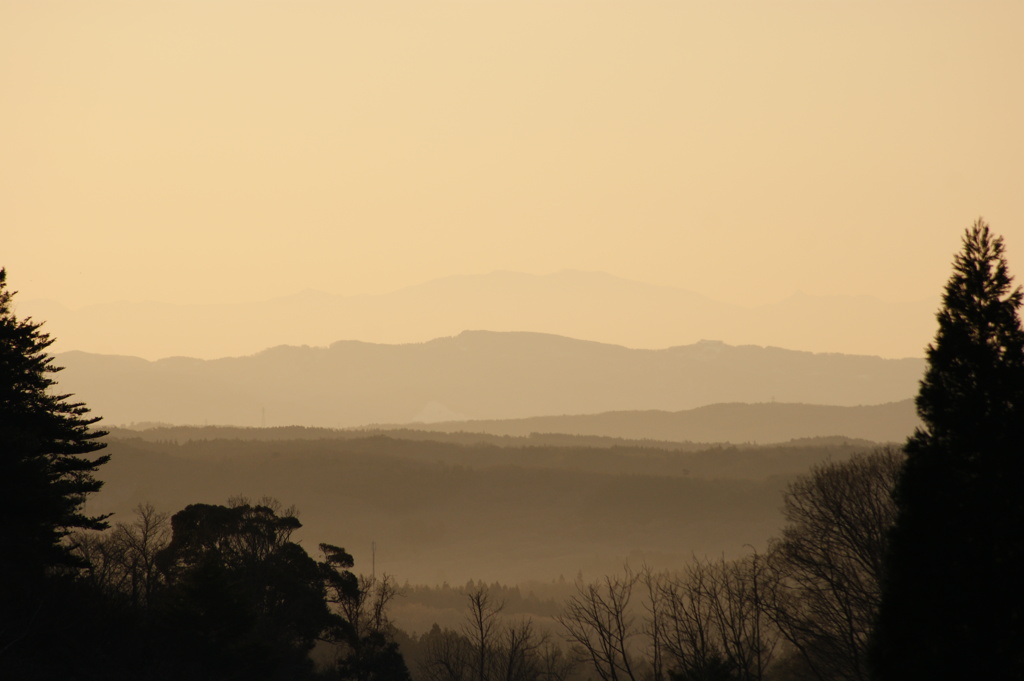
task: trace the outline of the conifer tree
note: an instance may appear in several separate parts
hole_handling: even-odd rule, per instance
[[[108,460],[108,456],[87,456],[105,446],[97,440],[106,433],[91,428],[100,418],[87,416],[89,410],[81,403],[69,401],[70,395],[52,393],[56,382],[51,376],[60,370],[46,351],[53,341],[30,317],[20,321],[14,314],[11,302],[14,293],[6,288],[6,270],[0,268],[0,589],[22,589],[54,567],[76,565],[76,560],[62,540],[70,531],[77,529],[100,529],[106,526],[102,517],[91,517],[82,513],[86,495],[98,491],[102,483],[93,476],[97,468]]]
[[[1024,679],[1024,335],[1018,313],[1022,303],[1021,288],[1013,288],[1001,241],[980,218],[964,234],[962,251],[955,257],[952,275],[946,287],[935,341],[927,349],[928,367],[915,402],[924,425],[906,442],[907,459],[894,491],[899,515],[891,535],[883,582],[882,602],[872,644],[872,661],[877,677],[883,681],[926,679]]]

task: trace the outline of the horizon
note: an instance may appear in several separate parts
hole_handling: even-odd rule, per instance
[[[80,351],[99,354],[136,356],[151,360],[180,356],[208,359],[250,356],[278,346],[328,347],[338,342],[353,341],[383,345],[424,343],[473,331],[543,334],[644,350],[660,350],[712,340],[733,346],[775,347],[794,351],[902,358],[923,356],[939,299],[892,303],[869,295],[837,296],[798,292],[771,304],[730,305],[701,292],[651,284],[596,271],[562,270],[541,276],[504,270],[479,275],[451,275],[383,294],[350,296],[307,290],[262,301],[194,304],[126,300],[72,308],[54,300],[14,298],[18,314],[44,322],[57,352]],[[908,344],[900,341],[899,329],[915,339]],[[192,334],[193,327],[203,329],[204,335]],[[423,317],[423,309],[439,311]],[[291,323],[276,323],[275,316]]]
[[[740,300],[736,301],[694,288],[689,288],[668,284],[660,284],[633,277],[622,276],[606,270],[591,270],[571,268],[563,268],[541,272],[530,272],[525,270],[497,269],[443,275],[394,287],[350,293],[333,291],[325,288],[300,288],[261,298],[239,298],[221,301],[213,301],[197,299],[164,299],[124,296],[98,300],[91,300],[77,304],[69,303],[65,297],[26,297],[19,295],[27,303],[43,302],[56,304],[71,310],[80,310],[92,307],[116,304],[149,304],[179,306],[194,306],[201,305],[222,306],[243,305],[291,299],[309,295],[328,296],[334,298],[361,298],[385,296],[444,282],[510,275],[535,279],[548,279],[569,275],[596,276],[633,284],[639,284],[653,288],[666,289],[692,294],[720,303],[751,308],[778,304],[794,298],[804,297],[823,298],[864,298],[889,303],[937,303],[942,297],[938,294],[914,298],[866,293],[845,293],[827,294],[796,288],[779,296],[757,302]]]
[[[569,269],[693,291],[730,305],[771,305],[795,295],[869,297],[896,303],[938,299],[963,230],[981,214],[1005,240],[1011,271],[1024,272],[1024,206],[1017,195],[1024,181],[1024,90],[1024,47],[1014,29],[1024,23],[1024,5],[1014,2],[863,3],[755,2],[506,2],[390,0],[364,5],[311,0],[299,6],[241,1],[142,3],[44,1],[0,4],[0,82],[8,104],[0,113],[0,223],[5,225],[4,265],[21,300],[54,300],[72,309],[128,299],[174,305],[251,304],[310,289],[337,296],[384,295],[447,277],[511,270],[537,276]],[[914,331],[900,342],[922,349],[932,338]],[[409,318],[410,338],[431,335]]]

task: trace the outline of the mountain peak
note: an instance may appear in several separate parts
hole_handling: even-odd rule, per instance
[[[484,274],[452,276],[380,295],[338,296],[311,289],[265,303],[190,305],[109,304],[82,310],[49,308],[33,317],[45,320],[57,339],[56,351],[76,349],[107,354],[131,354],[153,359],[177,354],[207,358],[247,355],[278,345],[328,346],[341,338],[392,344],[422,343],[431,338],[452,337],[465,329],[530,332],[646,349],[669,348],[712,337],[736,346],[759,345],[808,351],[901,357],[918,356],[934,333],[934,308],[929,305],[890,305],[865,297],[837,298],[802,295],[780,304],[758,307],[727,305],[683,289],[640,283],[605,272],[568,269],[542,275],[500,270]],[[26,305],[23,312],[36,312]]]

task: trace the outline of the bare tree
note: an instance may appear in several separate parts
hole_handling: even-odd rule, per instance
[[[741,679],[752,681],[762,681],[774,660],[781,634],[765,614],[764,599],[770,574],[766,559],[755,551],[743,558],[721,564],[719,592],[721,596],[716,601],[715,610],[725,649],[730,657],[734,660]]]
[[[421,666],[421,672],[428,681],[472,681],[475,655],[469,640],[458,632],[448,629],[440,629],[435,624],[435,629],[424,637],[427,641],[425,659]]]
[[[505,625],[499,640],[499,646],[494,652],[494,681],[534,681],[542,676],[541,658],[538,652],[540,648],[546,641],[546,636],[537,634],[532,620],[525,619],[517,623]]]
[[[564,613],[557,618],[567,637],[576,647],[582,658],[590,662],[593,669],[603,681],[640,681],[644,664],[638,652],[636,639],[651,629],[638,622],[634,609],[630,606],[634,590],[641,576],[627,568],[622,576],[606,577],[603,581],[592,584],[577,584],[577,593],[568,600]]]
[[[839,463],[826,463],[791,484],[784,498],[787,525],[767,556],[754,552],[736,561],[697,559],[682,573],[655,575],[647,568],[591,584],[579,584],[559,620],[566,636],[603,681],[696,680],[763,681],[770,676],[779,652],[788,643],[812,675],[821,680],[867,681],[865,657],[868,638],[878,606],[882,565],[888,530],[896,514],[890,493],[903,460],[899,450],[883,449]]]
[[[762,603],[768,571],[764,559],[756,553],[736,561],[697,559],[681,574],[664,578],[658,590],[664,622],[660,628],[666,657],[670,660],[674,677],[686,679],[737,679],[741,681],[762,681],[773,660],[780,635],[765,615]]]
[[[379,579],[374,576],[356,575],[350,570],[354,565],[354,558],[343,548],[328,544],[320,544],[324,559],[319,565],[326,592],[326,599],[336,610],[339,617],[335,617],[326,639],[336,645],[336,671],[341,677],[362,681],[408,681],[409,673],[395,640],[395,629],[388,616],[387,609],[392,600],[401,595],[392,577],[386,573]]]
[[[562,647],[556,643],[549,637],[545,636],[537,650],[537,657],[539,672],[537,678],[541,681],[567,681],[574,673],[578,667],[576,661],[567,656]]]
[[[650,665],[650,671],[649,676],[652,681],[662,681],[665,677],[664,661],[665,655],[665,639],[664,635],[665,617],[665,607],[661,592],[661,588],[666,580],[666,576],[655,573],[650,566],[644,565],[639,574],[639,579],[644,588],[646,598],[644,604],[646,612],[646,617],[642,632],[649,644],[648,656]]]
[[[360,639],[370,635],[389,632],[392,625],[387,613],[389,604],[401,594],[392,576],[386,573],[380,577],[359,575],[357,579],[358,588],[345,595],[345,597],[332,599],[345,619],[351,626],[355,638]]]
[[[469,608],[464,634],[473,643],[476,681],[489,681],[489,670],[500,630],[498,616],[504,607],[504,603],[493,603],[486,587],[480,586],[468,594]]]
[[[901,451],[886,447],[842,462],[822,464],[790,485],[783,502],[787,524],[780,539],[774,542],[768,560],[773,576],[763,600],[766,612],[788,642],[797,650],[815,677],[822,680],[867,681],[866,654],[868,639],[880,602],[880,584],[887,533],[895,518],[895,507],[890,495],[903,459]]]
[[[159,586],[162,578],[155,557],[172,540],[168,513],[158,511],[150,504],[139,504],[135,510],[135,520],[131,523],[119,523],[106,534],[80,533],[72,536],[72,546],[87,562],[87,575],[98,587],[110,594],[119,594],[127,598],[133,606],[145,609],[151,603],[154,592]]]
[[[551,640],[547,634],[539,632],[530,618],[513,623],[502,617],[504,603],[495,603],[486,587],[480,586],[467,593],[467,616],[461,631],[436,628],[424,636],[426,655],[421,670],[428,681],[567,681],[575,666]]]
[[[725,653],[714,631],[712,598],[717,596],[713,587],[710,564],[703,561],[695,561],[680,575],[665,578],[659,589],[658,595],[664,604],[664,624],[660,628],[666,654],[670,660],[673,672],[677,677],[698,679],[708,676],[711,669],[725,665]]]
[[[660,681],[666,678],[681,679],[762,681],[773,659],[779,636],[761,606],[767,569],[763,558],[756,554],[736,561],[697,559],[683,572],[676,574],[655,574],[648,566],[637,572],[627,569],[622,576],[606,578],[597,584],[577,584],[577,594],[570,599],[560,620],[566,635],[603,681]]]

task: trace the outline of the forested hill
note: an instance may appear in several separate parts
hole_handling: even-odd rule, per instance
[[[535,333],[500,333],[476,331],[417,344],[383,345],[345,341],[323,348],[281,346],[247,357],[202,360],[178,357],[151,362],[137,358],[71,352],[58,355],[57,362],[67,368],[61,375],[61,387],[85,402],[110,425],[160,421],[175,424],[286,425],[349,427],[369,424],[515,418],[637,410],[680,410],[727,402],[773,402],[842,405],[872,405],[908,399],[915,393],[924,367],[923,360],[811,353],[756,346],[733,346],[711,341],[661,350],[640,350]]]
[[[814,446],[821,445],[826,438],[880,442],[903,442],[920,423],[911,399],[882,405],[847,407],[774,403],[756,404],[721,404],[676,412],[653,411],[633,412],[613,412],[591,415],[538,417],[524,419],[464,421],[341,429],[288,426],[265,428],[221,426],[172,426],[164,424],[140,424],[130,429],[112,428],[120,437],[139,437],[150,440],[179,442],[208,439],[264,440],[298,440],[321,439],[350,440],[380,435],[399,440],[415,440],[467,445],[485,444],[503,447],[647,448],[694,451],[708,448],[708,443],[755,444],[785,443],[802,439]]]
[[[608,447],[623,441],[645,442],[646,446],[664,446],[668,443],[779,443],[801,438],[819,438],[835,436],[881,442],[903,442],[920,423],[912,399],[897,402],[866,406],[837,406],[772,403],[748,404],[718,404],[676,412],[655,410],[612,412],[590,415],[545,416],[521,419],[487,420],[417,424],[415,428],[430,432],[448,433],[481,433],[509,437],[528,437],[539,443],[572,443],[570,435],[561,441],[554,433],[563,433],[588,438],[587,446],[600,446],[602,439]]]
[[[116,431],[107,438],[111,460],[104,468],[105,486],[87,502],[89,513],[115,512],[115,521],[131,518],[131,508],[145,501],[172,513],[192,503],[222,504],[238,494],[255,500],[268,495],[298,508],[310,551],[320,540],[344,546],[355,555],[360,569],[369,569],[371,546],[376,543],[376,567],[404,581],[464,583],[469,578],[515,583],[531,579],[548,580],[582,571],[594,576],[618,570],[624,562],[650,561],[665,569],[684,565],[695,555],[737,554],[747,545],[762,546],[781,526],[781,493],[788,481],[824,460],[842,460],[874,444],[835,438],[762,446],[709,445],[702,448],[677,449],[622,445],[612,447],[497,445],[406,439],[376,435],[274,439],[290,429],[269,429],[269,439],[240,439],[259,430],[205,429],[162,429],[144,432]]]

